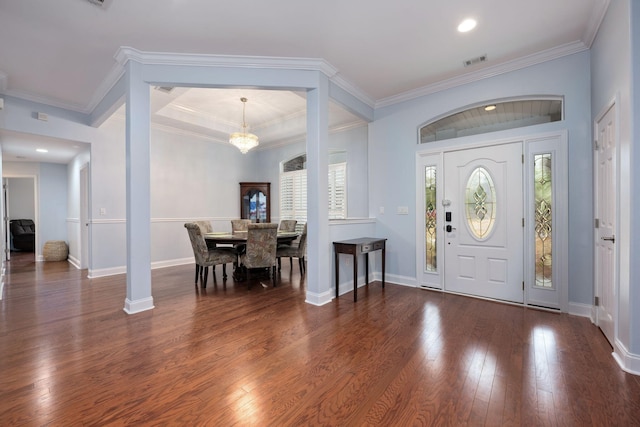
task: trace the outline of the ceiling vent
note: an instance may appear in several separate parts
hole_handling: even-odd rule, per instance
[[[485,54],[480,56],[463,61],[464,67],[466,67],[487,61],[487,55]]]
[[[90,3],[98,6],[104,9],[108,8],[112,0],[86,0]]]
[[[162,86],[155,86],[154,89],[159,90],[157,91],[163,92],[168,94],[172,92],[175,88],[174,87]]]

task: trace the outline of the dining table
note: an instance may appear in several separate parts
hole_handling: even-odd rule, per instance
[[[221,244],[232,244],[236,245],[246,243],[247,239],[247,231],[236,231],[234,232],[214,232],[204,233],[205,240],[210,243]],[[296,239],[300,234],[296,232],[277,231],[277,240],[278,244],[285,244],[290,243]]]
[[[220,245],[228,245],[230,244],[237,248],[242,248],[246,244],[248,231],[235,231],[233,232],[214,232],[204,233],[203,235],[209,247]],[[277,244],[290,244],[301,235],[297,232],[277,231]],[[235,280],[241,281],[246,279],[246,269],[238,263],[235,263],[233,276]]]

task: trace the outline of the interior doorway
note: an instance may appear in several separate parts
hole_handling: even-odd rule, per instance
[[[37,208],[38,200],[36,179],[35,176],[3,177],[3,189],[5,216],[5,234],[4,239],[6,246],[5,253],[6,261],[10,260],[12,253],[21,253],[23,257],[27,255],[35,260],[37,256],[37,250],[39,239],[37,228],[38,221],[37,214]]]

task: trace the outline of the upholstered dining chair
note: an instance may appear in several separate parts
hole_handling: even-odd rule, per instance
[[[206,221],[202,220],[203,221],[195,221],[195,225],[196,224],[200,227],[202,234],[209,233],[213,232],[213,228],[210,221]]]
[[[232,221],[231,219],[232,232],[243,231],[241,232],[246,232],[248,229],[248,225],[251,224],[251,220],[247,219],[233,219]]]
[[[281,269],[281,257],[289,257],[291,267],[292,269],[292,258],[294,257],[298,258],[300,271],[301,275],[306,272],[305,260],[307,243],[307,224],[305,223],[298,241],[296,245],[295,241],[291,246],[281,245],[278,246],[276,255],[278,262],[278,269]]]
[[[199,275],[200,275],[202,288],[206,287],[208,276],[208,266],[223,265],[223,279],[227,279],[226,268],[226,263],[235,263],[237,260],[237,256],[234,251],[227,249],[209,249],[207,246],[199,225],[195,223],[185,223],[184,226],[187,230],[193,250],[196,264],[195,283],[197,284]],[[215,282],[215,268],[213,272]]]
[[[290,232],[295,232],[296,228],[297,220],[281,220],[280,223],[279,227],[279,231]]]
[[[276,261],[277,239],[277,232],[278,224],[270,223],[248,224],[246,250],[240,257],[240,264],[247,269],[247,279],[250,279],[250,269],[267,268],[271,270],[273,285],[276,286]],[[249,286],[251,285],[249,280]]]
[[[207,221],[203,220],[201,221],[195,221],[195,225],[196,223],[200,228],[202,234],[209,233],[213,232],[213,228],[210,221]],[[209,249],[214,249],[216,248],[215,243],[210,244],[210,243],[205,240]],[[213,269],[215,273],[215,265]]]

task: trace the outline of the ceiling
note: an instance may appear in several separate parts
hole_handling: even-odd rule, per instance
[[[338,75],[362,101],[375,108],[465,82],[589,48],[610,0],[462,0],[434,1],[396,0],[392,2],[365,0],[306,2],[295,0],[220,2],[208,0],[106,0],[102,7],[85,0],[0,0],[0,93],[89,114],[102,97],[120,66],[113,57],[122,45],[142,51],[155,52],[323,59],[338,70]],[[229,132],[238,130],[242,113],[241,96],[247,96],[247,122],[265,144],[293,140],[304,136],[305,94],[292,92],[177,88],[169,94],[152,89],[152,120],[159,126],[172,126],[216,140],[225,140]],[[335,105],[331,107],[330,124],[333,129],[352,126],[360,120]],[[468,16],[478,20],[477,28],[467,33],[456,32],[457,24]],[[487,61],[464,67],[464,61],[486,55]]]

